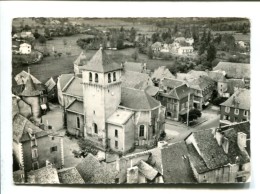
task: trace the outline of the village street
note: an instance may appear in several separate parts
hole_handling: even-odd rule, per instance
[[[202,111],[202,117],[198,119],[197,124],[188,127],[186,124],[179,122],[166,119],[165,131],[166,133],[166,141],[172,143],[177,142],[183,140],[192,132],[199,131],[197,130],[202,130],[219,126],[219,119],[220,117],[219,112],[219,108],[211,105]]]

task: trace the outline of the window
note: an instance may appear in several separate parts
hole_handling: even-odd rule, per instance
[[[118,137],[118,131],[119,130],[115,129],[115,137]]]
[[[111,83],[111,75],[112,74],[108,73],[108,83]]]
[[[225,107],[225,112],[228,113],[230,112],[230,107]]]
[[[39,169],[39,163],[38,162],[34,162],[33,164],[32,162],[32,166],[33,170],[35,170]]]
[[[54,137],[50,138],[53,140],[56,138]]]
[[[239,113],[239,109],[235,109],[234,112],[234,114],[238,115]]]
[[[32,139],[31,142],[31,147],[36,147],[37,146],[37,142],[36,139]]]
[[[248,111],[246,110],[244,110],[244,116],[248,116]]]
[[[80,128],[80,119],[81,118],[77,117],[77,128]]]
[[[117,150],[118,146],[118,141],[115,141],[115,147]]]
[[[89,81],[92,82],[92,73],[90,71],[89,76]]]
[[[116,72],[113,72],[113,81],[116,81]]]
[[[32,158],[37,158],[38,156],[38,154],[37,149],[32,149]]]
[[[144,137],[144,125],[140,125],[139,130],[139,137]]]
[[[98,83],[98,75],[99,74],[95,73],[95,82]]]
[[[50,148],[50,152],[53,152],[57,151],[57,146],[52,147]]]
[[[93,124],[94,128],[94,133],[98,134],[98,128],[96,123]]]

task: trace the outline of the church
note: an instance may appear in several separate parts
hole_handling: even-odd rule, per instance
[[[122,76],[123,66],[111,60],[104,50],[101,47],[90,60],[81,65],[81,75],[79,76],[81,80],[80,86],[83,92],[83,97],[74,99],[69,105],[65,107],[67,129],[69,133],[79,136],[83,136],[87,140],[96,147],[102,150],[106,150],[110,149],[119,153],[125,153],[136,147],[152,147],[156,145],[161,133],[164,132],[165,114],[165,109],[159,101],[148,95],[145,89],[141,90],[122,86]]]

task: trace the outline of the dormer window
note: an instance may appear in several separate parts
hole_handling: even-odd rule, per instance
[[[113,81],[116,81],[116,72],[113,72]]]
[[[90,71],[89,76],[89,81],[92,82],[92,73]]]
[[[108,83],[111,83],[111,75],[112,74],[108,73]]]
[[[98,75],[99,74],[95,73],[95,82],[98,83]]]

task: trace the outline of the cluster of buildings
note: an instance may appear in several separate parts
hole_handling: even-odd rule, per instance
[[[159,52],[176,54],[181,55],[189,55],[193,54],[194,50],[193,46],[194,40],[195,39],[191,38],[177,37],[172,44],[168,44],[160,42],[156,42],[150,46],[155,53]]]
[[[173,75],[167,68],[162,66],[151,73],[145,63],[129,62],[118,64],[111,59],[101,47],[91,59],[87,61],[83,51],[74,62],[74,74],[60,74],[57,84],[51,79],[44,84],[46,91],[40,88],[41,83],[29,73],[23,72],[22,76],[17,76],[17,86],[13,88],[13,148],[14,158],[18,165],[15,169],[14,175],[16,182],[69,184],[78,183],[198,183],[228,183],[249,181],[250,173],[250,79],[249,64],[227,64],[221,62],[210,72],[191,71],[186,74],[180,73]],[[63,138],[50,126],[43,125],[41,118],[43,104],[47,104],[52,88],[56,88],[57,98],[64,111],[64,126],[69,134],[83,138],[99,150],[123,156],[115,159],[105,158],[101,159],[89,153],[77,166],[64,169],[64,162]],[[202,110],[211,100],[213,93],[220,97],[228,98],[225,102],[221,104],[221,124],[218,128],[214,128],[192,132],[182,141],[175,143],[168,143],[163,140],[166,118],[178,121],[186,114],[193,109]],[[130,153],[136,148],[145,148],[146,152]],[[233,65],[237,72],[232,69]]]
[[[34,40],[35,38],[31,31],[26,32],[22,31],[24,32],[14,34],[12,37],[12,52],[16,54],[30,54],[32,51],[32,47],[30,43],[23,41],[26,39],[30,39]]]

